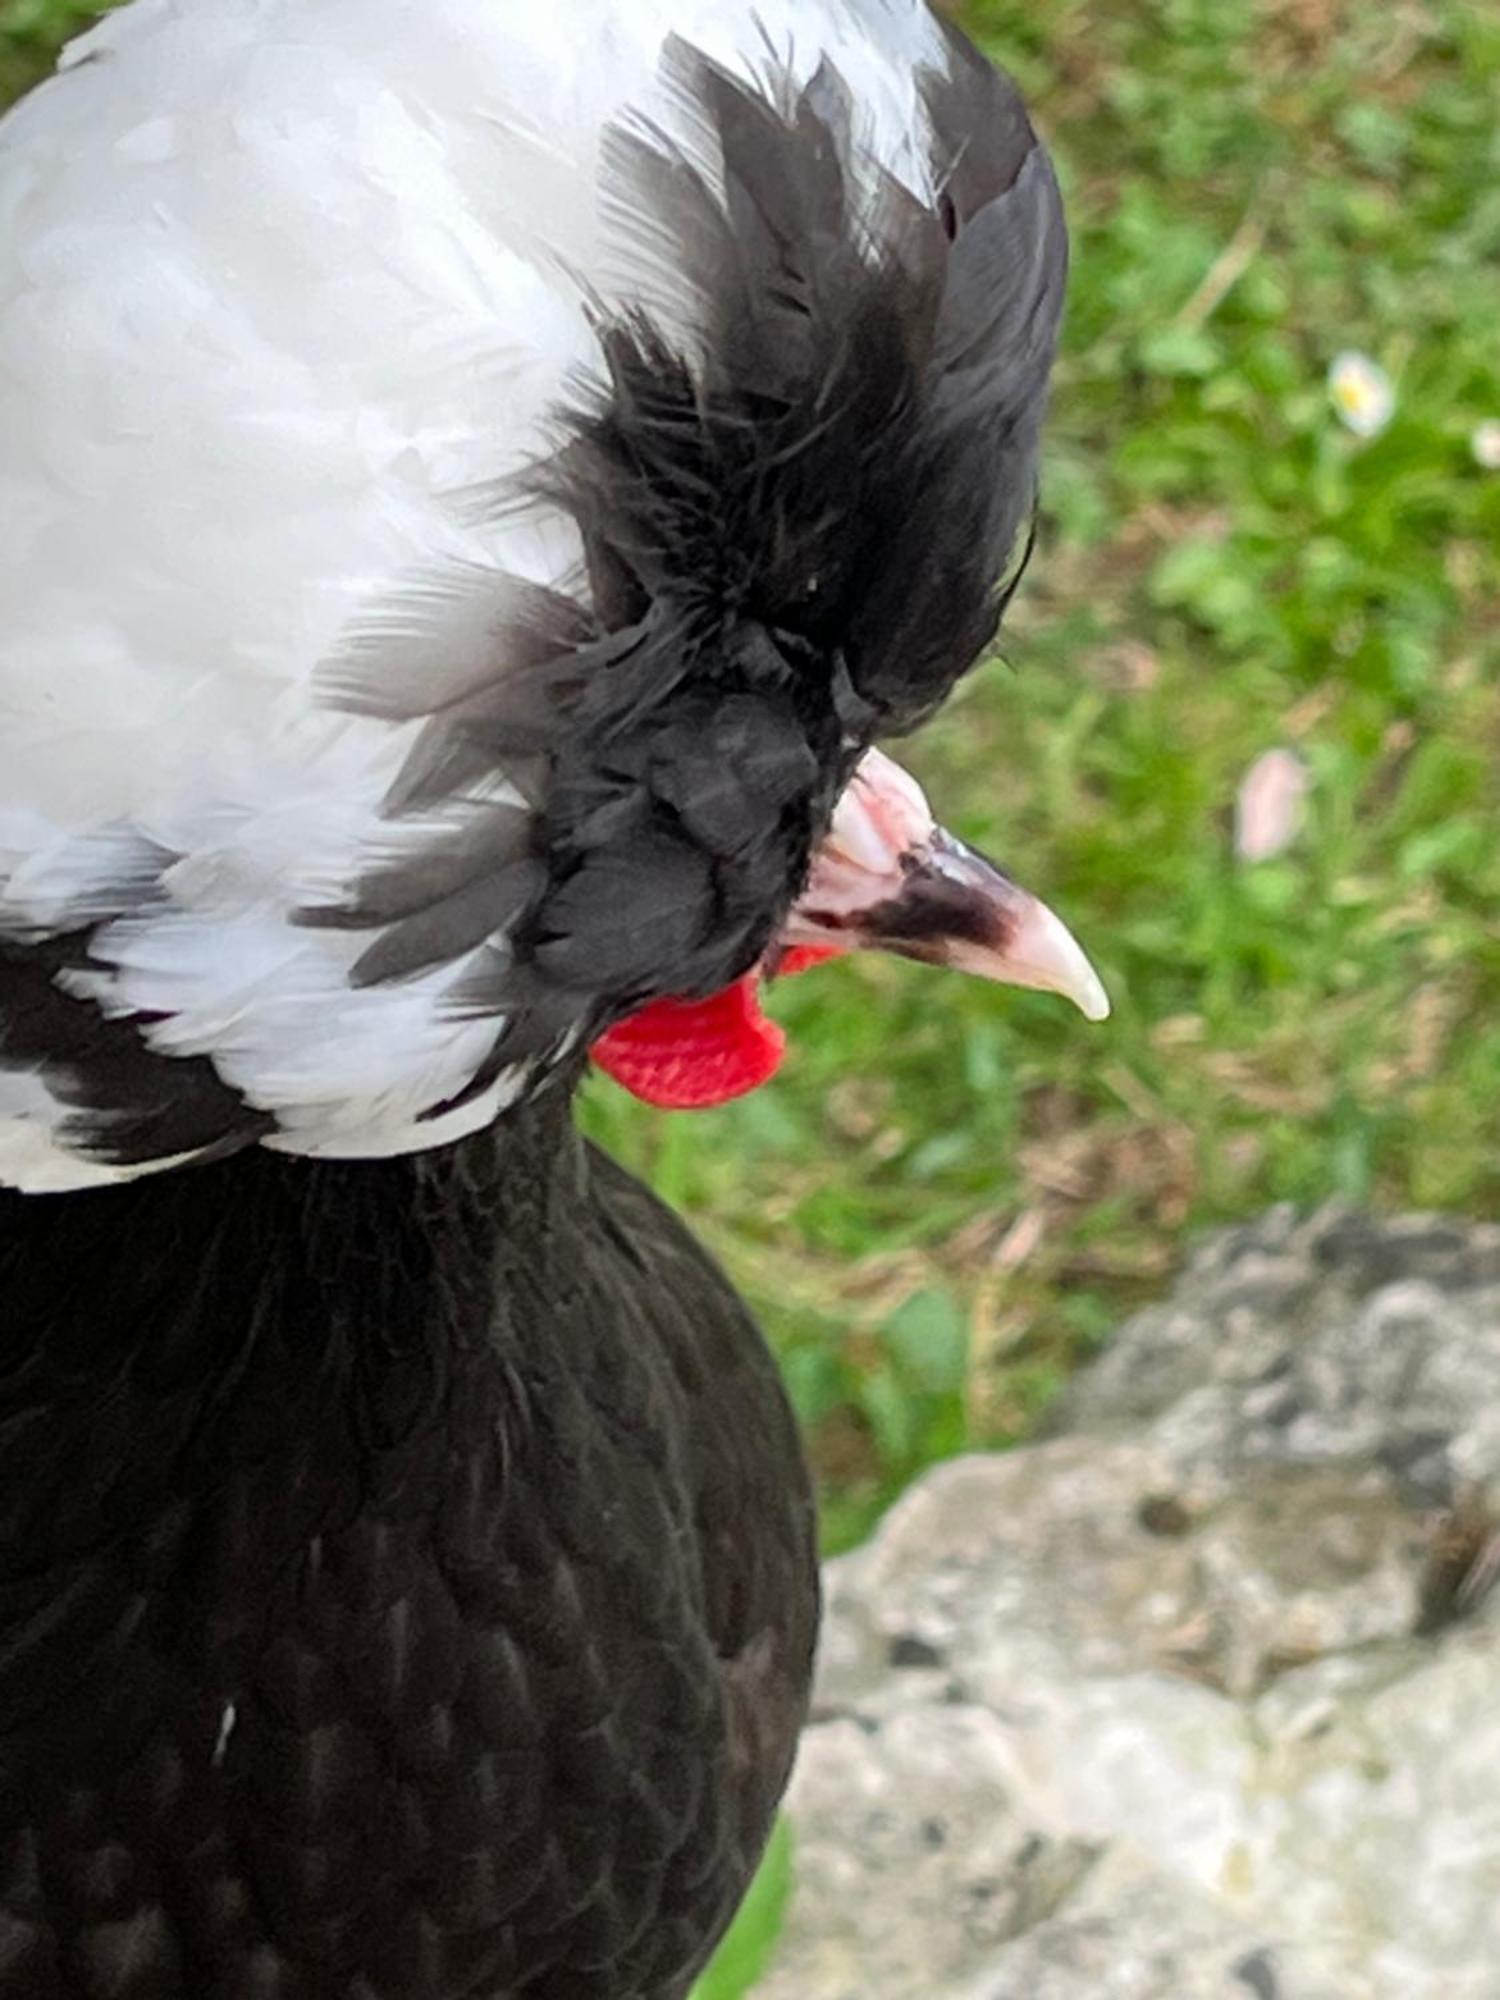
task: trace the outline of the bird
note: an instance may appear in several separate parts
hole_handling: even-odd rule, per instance
[[[1108,1007],[1084,952],[1050,909],[937,822],[921,787],[880,745],[931,715],[990,644],[1032,547],[1040,439],[1065,285],[1068,240],[1055,174],[1015,86],[921,0],[254,0],[137,0],[88,29],[0,126],[0,1997],[25,2000],[684,2000],[741,1898],[770,1832],[806,1708],[819,1605],[814,1500],[786,1393],[752,1315],[680,1220],[576,1130],[573,1098],[591,1062],[649,1103],[686,1110],[760,1086],[787,1054],[764,988],[835,954],[875,948]]]

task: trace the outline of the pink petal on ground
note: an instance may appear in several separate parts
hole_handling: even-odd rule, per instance
[[[1281,854],[1295,838],[1304,820],[1304,804],[1311,777],[1300,755],[1288,749],[1278,748],[1265,752],[1252,763],[1241,782],[1236,799],[1235,851],[1239,858],[1253,863]]]

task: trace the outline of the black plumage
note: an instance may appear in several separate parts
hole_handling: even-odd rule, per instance
[[[674,1217],[574,1135],[565,1091],[435,1156],[321,1165],[253,1151],[189,1173],[66,1197],[0,1196],[0,1275],[8,1334],[0,1407],[0,1991],[9,1999],[331,2000],[331,1996],[678,1996],[741,1893],[780,1794],[805,1698],[816,1598],[811,1502],[783,1392],[753,1323]]]

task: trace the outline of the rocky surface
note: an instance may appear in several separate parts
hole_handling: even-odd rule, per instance
[[[798,1878],[782,1951],[756,2000],[1500,2000],[1500,1594],[1488,1591],[1500,1554],[1500,1229],[1420,1219],[1379,1224],[1329,1212],[1306,1222],[1280,1211],[1203,1249],[1167,1302],[1134,1318],[1073,1391],[1051,1438],[1009,1454],[946,1464],[905,1497],[867,1547],[833,1565],[819,1697],[792,1794]]]

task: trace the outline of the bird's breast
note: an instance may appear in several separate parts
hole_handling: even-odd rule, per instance
[[[22,1956],[0,1960],[0,1993],[96,2000],[133,1966],[139,1995],[363,1990],[436,2000],[478,1993],[675,1993],[740,1894],[768,1827],[804,1702],[816,1589],[807,1490],[789,1418],[758,1336],[724,1283],[664,1213],[614,1169],[573,1161],[553,1184],[494,1183],[468,1159],[446,1181],[407,1162],[333,1169],[252,1154],[180,1177],[19,1206],[43,1219],[9,1255],[35,1339],[6,1416],[14,1448],[0,1477],[8,1623],[0,1650],[0,1901]],[[75,1319],[103,1280],[113,1294],[112,1342],[135,1336],[106,1393],[87,1368],[99,1332]],[[159,1250],[197,1222],[205,1263],[163,1286]],[[46,1212],[67,1206],[77,1221],[48,1244]],[[6,1986],[11,1962],[42,1983]]]

